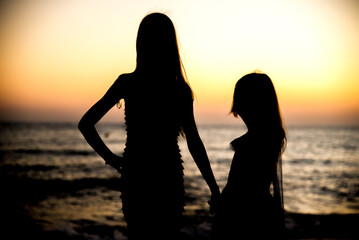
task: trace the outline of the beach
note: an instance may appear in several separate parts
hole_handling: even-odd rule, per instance
[[[113,169],[103,163],[99,156],[91,150],[78,131],[74,123],[1,123],[0,128],[0,187],[1,191],[0,204],[0,224],[2,232],[1,239],[26,239],[30,238],[43,239],[126,239],[126,225],[124,221],[122,211],[120,175]],[[359,127],[295,127],[288,128],[288,145],[286,154],[283,158],[285,218],[288,239],[359,239],[357,228],[359,224],[359,152],[358,145]],[[210,239],[210,233],[212,220],[207,202],[209,198],[209,190],[189,154],[184,141],[180,140],[181,153],[184,161],[185,175],[186,204],[182,229],[183,239]],[[233,152],[229,147],[229,142],[245,130],[234,126],[199,126],[199,131],[206,147],[216,179],[222,190],[225,184]],[[124,126],[120,124],[105,124],[98,127],[99,132],[111,149],[121,154],[125,140]]]
[[[127,239],[126,232],[126,227],[121,225],[111,226],[91,221],[68,222],[62,225],[57,229],[48,230],[44,229],[41,222],[36,222],[22,206],[21,202],[15,200],[10,203],[5,203],[1,200],[2,208],[1,222],[3,239],[36,239],[43,240],[47,239],[60,240],[60,239],[81,240],[89,239],[98,240],[104,239],[123,240]],[[302,239],[350,240],[359,239],[358,225],[359,221],[359,214],[338,214],[322,215],[287,213],[285,217],[286,227],[286,232],[289,239],[297,240]],[[185,214],[184,223],[181,232],[183,240],[210,240],[212,217],[207,211],[198,211]],[[157,239],[154,235],[149,239]]]
[[[126,234],[126,227],[121,219],[112,218],[113,222],[119,221],[115,224],[107,224],[100,221],[93,221],[84,219],[80,220],[72,220],[58,222],[56,228],[48,227],[49,223],[45,220],[38,216],[34,218],[32,207],[49,195],[55,193],[61,198],[78,197],[80,188],[107,186],[105,187],[116,189],[118,184],[118,179],[112,179],[111,185],[105,182],[99,182],[89,179],[81,183],[65,183],[58,181],[40,183],[28,179],[15,177],[14,175],[4,173],[4,168],[0,168],[1,172],[1,189],[3,194],[0,201],[1,205],[1,223],[3,236],[10,236],[6,239],[90,239],[97,240],[104,239],[123,240],[127,239]],[[286,228],[288,239],[326,239],[349,240],[359,239],[359,232],[357,228],[359,221],[359,214],[303,214],[286,212],[285,217]],[[210,239],[210,234],[212,221],[212,217],[207,210],[201,210],[186,210],[182,230],[183,240],[190,240],[194,239],[203,240]],[[186,196],[188,206],[192,204],[191,196]],[[104,200],[103,205],[107,204]],[[156,239],[155,236],[150,239]]]
[[[44,229],[44,222],[34,220],[29,212],[29,207],[32,201],[37,201],[36,197],[41,197],[41,193],[44,189],[38,189],[30,183],[25,184],[18,182],[12,186],[12,189],[4,189],[4,180],[11,181],[11,179],[4,179],[2,175],[1,179],[2,190],[4,194],[1,200],[1,217],[2,239],[51,239],[55,240],[59,239],[90,239],[97,240],[104,239],[123,240],[127,239],[126,234],[126,227],[122,225],[112,226],[98,222],[85,220],[79,221],[68,222],[58,226],[58,229]],[[359,221],[359,214],[337,214],[321,215],[290,213],[286,212],[285,219],[288,239],[313,239],[350,240],[359,239],[358,225]],[[212,217],[209,212],[204,210],[185,214],[184,223],[182,229],[183,240],[209,240],[210,236]],[[154,235],[151,239],[156,239]]]

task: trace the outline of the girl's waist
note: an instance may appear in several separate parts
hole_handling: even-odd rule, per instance
[[[242,198],[249,199],[270,199],[273,197],[270,193],[270,189],[265,187],[252,186],[240,187],[242,186],[237,187],[229,186],[228,185],[223,189],[222,194],[223,196],[227,196],[233,198],[239,198],[244,199]]]

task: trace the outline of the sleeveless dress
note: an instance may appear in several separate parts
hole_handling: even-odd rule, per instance
[[[124,164],[121,175],[123,186],[121,197],[123,204],[123,211],[129,234],[129,239],[177,239],[181,224],[181,220],[184,207],[183,167],[177,140],[180,132],[184,108],[192,103],[192,97],[188,85],[168,80],[149,79],[133,75],[122,80],[121,86],[125,103],[125,117],[127,136],[124,154]]]
[[[270,191],[270,186],[274,178],[273,165],[273,158],[279,157],[270,138],[259,136],[254,136],[247,133],[243,136],[232,141],[231,148],[235,151],[227,183],[221,194],[214,221],[213,230],[214,239],[218,240],[245,239],[282,239],[283,233],[283,219],[282,210],[280,204],[273,196]]]

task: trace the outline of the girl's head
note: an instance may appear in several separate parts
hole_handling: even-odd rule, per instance
[[[235,117],[240,116],[243,120],[249,129],[272,130],[279,130],[284,132],[277,96],[274,86],[270,78],[266,74],[260,73],[252,73],[246,75],[239,80],[236,84],[234,92],[231,112]]]
[[[140,24],[138,31],[136,46],[137,52],[137,69],[146,71],[147,72],[152,71],[165,73],[176,77],[177,78],[183,78],[182,69],[182,65],[179,53],[176,34],[174,26],[169,17],[161,13],[151,13],[144,18]]]

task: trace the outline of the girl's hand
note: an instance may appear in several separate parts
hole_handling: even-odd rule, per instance
[[[210,206],[210,214],[213,215],[215,214],[217,205],[219,201],[220,196],[220,192],[218,188],[216,191],[212,191],[211,200],[207,202]]]
[[[111,157],[105,160],[106,164],[110,165],[112,167],[118,171],[120,174],[121,172],[121,171],[123,164],[124,158],[120,156],[118,156],[114,154]]]

